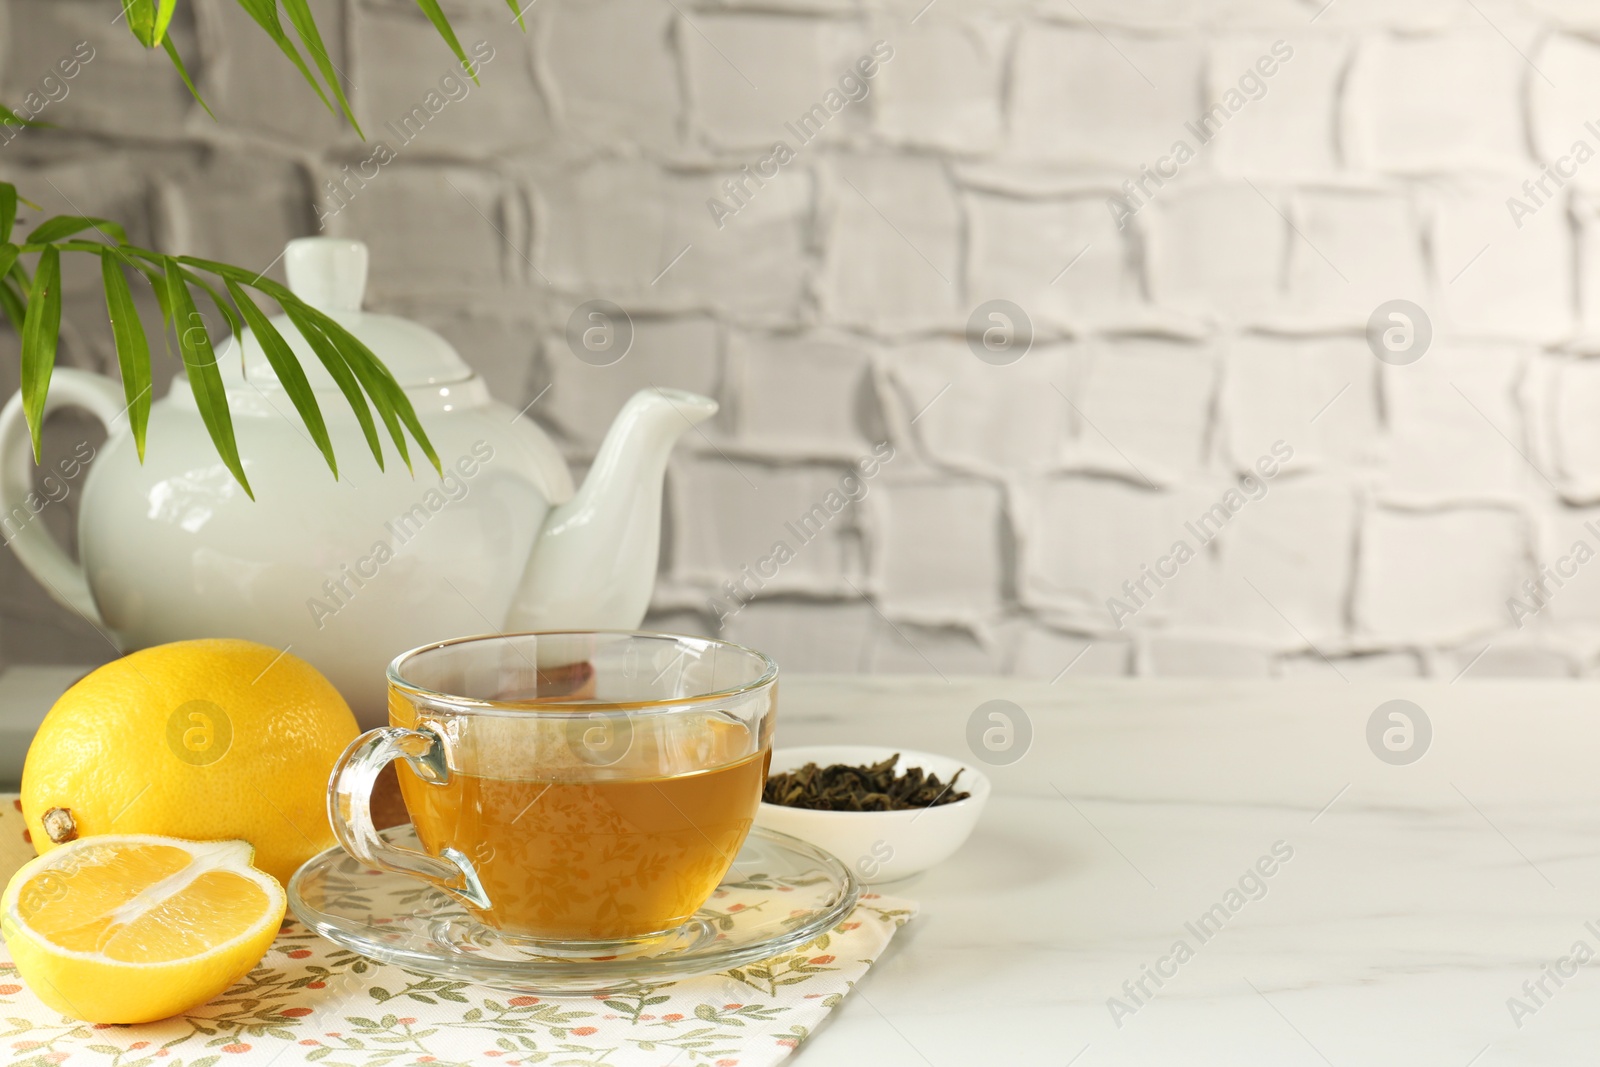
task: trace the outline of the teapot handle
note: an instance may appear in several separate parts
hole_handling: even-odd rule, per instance
[[[97,627],[105,626],[91,594],[85,571],[48,532],[45,523],[38,521],[38,508],[29,506],[29,498],[38,499],[32,483],[33,453],[19,390],[0,411],[0,541],[12,548],[26,568],[60,604],[80,614]],[[53,369],[44,408],[45,416],[60,407],[82,407],[104,424],[109,434],[126,409],[121,387],[102,376],[64,367]]]

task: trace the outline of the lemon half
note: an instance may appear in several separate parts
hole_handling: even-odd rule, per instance
[[[23,979],[43,1002],[65,1015],[97,1023],[142,1023],[170,1017],[211,1000],[244,976],[263,957],[278,931],[287,907],[284,891],[276,879],[252,866],[253,848],[242,840],[196,842],[152,835],[102,835],[69,843],[29,862],[14,875],[0,900],[0,916],[7,946]]]

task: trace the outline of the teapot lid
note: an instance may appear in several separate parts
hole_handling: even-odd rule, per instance
[[[370,255],[364,242],[344,238],[312,237],[289,241],[284,256],[289,289],[308,304],[330,316],[363,343],[386,365],[400,386],[408,388],[464,381],[474,374],[449,342],[428,327],[401,317],[362,311]],[[227,387],[278,385],[280,381],[251,330],[246,329],[241,340],[231,338],[218,355],[218,365]],[[334,392],[339,386],[287,316],[280,314],[270,320],[298,359],[313,390]],[[243,343],[242,366],[237,347]]]

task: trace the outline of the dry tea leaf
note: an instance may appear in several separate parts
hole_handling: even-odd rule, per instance
[[[768,779],[762,796],[765,802],[802,809],[851,812],[912,810],[956,802],[968,798],[970,793],[954,789],[960,771],[947,783],[917,767],[908,767],[899,776],[894,772],[901,755],[897,753],[880,763],[868,766],[831,765],[823,769],[811,762],[794,771],[772,775]]]

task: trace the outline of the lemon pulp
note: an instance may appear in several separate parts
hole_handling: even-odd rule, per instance
[[[41,999],[65,1014],[97,1022],[140,1022],[164,1018],[210,1000],[247,973],[264,954],[281,924],[287,902],[277,881],[251,866],[252,850],[244,841],[197,842],[147,835],[108,835],[79,840],[33,860],[16,873],[2,898],[6,941],[22,976]]]

